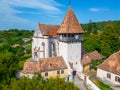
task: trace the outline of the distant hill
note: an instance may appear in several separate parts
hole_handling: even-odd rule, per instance
[[[33,34],[33,31],[25,30],[11,29],[9,30],[0,30],[0,43],[8,42],[10,45],[17,44],[21,44],[21,46],[24,42],[24,38],[29,38],[30,40]]]
[[[110,22],[114,25],[118,25],[116,24],[120,23],[120,20],[116,20],[112,21],[108,21],[96,22],[92,22],[85,24],[81,24],[82,27],[85,31],[89,29],[90,23],[92,27],[93,26],[95,25],[95,28],[98,30],[102,30],[108,22]]]

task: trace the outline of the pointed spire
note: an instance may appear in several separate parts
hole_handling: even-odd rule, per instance
[[[62,33],[62,34],[67,33],[84,33],[84,32],[77,19],[73,11],[71,6],[69,6],[69,8],[63,21],[57,33],[59,34]]]

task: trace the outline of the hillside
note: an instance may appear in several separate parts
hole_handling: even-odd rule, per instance
[[[83,29],[86,30],[90,29],[90,26],[92,29],[92,27],[96,29],[97,30],[103,30],[103,29],[105,26],[109,21],[94,22],[90,21],[89,23],[85,24],[81,24]],[[120,22],[120,20],[116,20],[112,21],[109,22],[112,22],[113,25],[118,25]]]
[[[101,53],[105,56],[107,57],[113,53],[119,51],[120,49],[120,20],[116,20],[118,21],[108,21],[93,23],[92,22],[88,24],[84,24],[82,25],[84,30],[85,30],[85,35],[84,33],[85,41],[84,39],[83,44],[86,50],[89,52],[96,50]]]

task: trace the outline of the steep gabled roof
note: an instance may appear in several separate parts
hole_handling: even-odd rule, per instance
[[[81,65],[86,65],[91,63],[92,60],[96,60],[103,59],[105,57],[102,55],[97,51],[92,51],[94,52],[86,53],[85,53],[83,57],[81,63],[83,64]]]
[[[40,59],[40,61],[41,69],[40,67],[41,72],[44,71],[58,70],[63,69],[67,69],[67,66],[65,62],[61,56],[57,57],[47,58],[44,58]]]
[[[60,26],[59,25],[55,25],[45,24],[38,24],[38,29],[41,31],[42,35],[46,35],[52,37],[57,37],[57,33],[58,29]]]
[[[70,6],[63,21],[58,31],[57,32],[58,34],[63,33],[61,34],[66,33],[84,33],[84,32],[77,19],[73,11],[71,6]]]
[[[95,51],[88,53],[88,55],[92,60],[103,59],[105,57],[99,53],[99,52],[95,50]]]
[[[99,68],[106,71],[116,74],[120,75],[120,51],[117,52],[108,57],[103,63],[98,66],[98,68]]]
[[[91,63],[92,59],[87,55],[84,55],[83,60],[82,58],[81,63],[83,66]]]
[[[42,58],[38,61],[37,62],[30,60],[25,62],[24,65],[22,72],[25,73],[29,73],[42,72],[55,70],[66,69],[67,69],[67,66],[65,62],[62,57],[58,56],[60,57],[46,58]]]

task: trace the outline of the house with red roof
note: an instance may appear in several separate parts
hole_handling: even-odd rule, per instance
[[[104,56],[99,53],[99,52],[95,50],[95,51],[89,53],[85,53],[83,57],[81,62],[83,66],[83,72],[87,72],[90,68],[92,59],[93,60],[100,60],[104,58]]]
[[[106,82],[110,82],[114,85],[119,85],[120,87],[120,51],[119,51],[115,53],[110,56],[101,64],[97,67],[97,77]]]
[[[19,78],[25,76],[31,78],[33,77],[35,73],[40,73],[43,78],[57,77],[58,76],[61,78],[66,78],[68,75],[68,69],[66,64],[62,57],[52,57],[54,58],[50,57],[52,58],[40,58],[39,61],[36,62],[31,59],[30,59],[24,63],[24,65],[23,70],[21,70],[16,74],[17,78]]]

